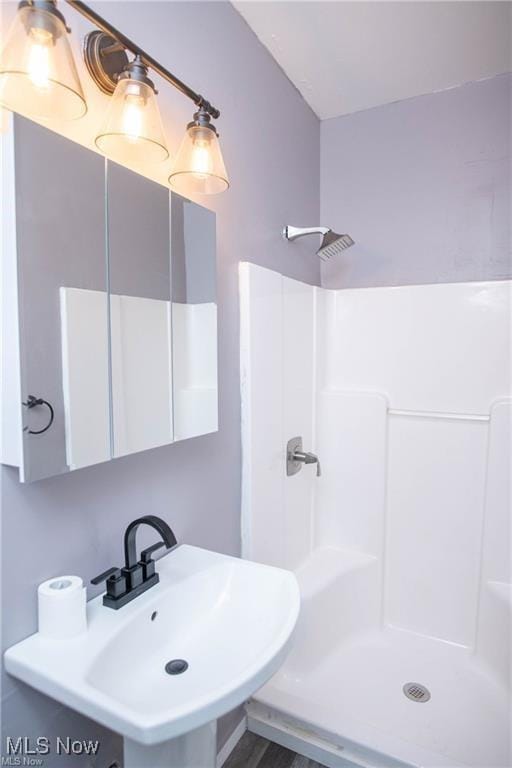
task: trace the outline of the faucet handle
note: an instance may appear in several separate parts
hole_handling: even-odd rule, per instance
[[[92,579],[91,582],[93,585],[97,585],[106,580],[107,594],[108,595],[113,598],[117,598],[126,592],[126,578],[118,567],[113,567]]]
[[[91,580],[91,584],[96,585],[100,584],[101,582],[105,581],[111,577],[118,578],[121,576],[121,569],[113,567],[95,577]]]
[[[152,554],[159,549],[165,546],[164,542],[162,541],[156,543],[145,549],[141,553],[140,565],[141,565],[143,573],[143,580],[145,581],[151,578],[155,573],[155,562],[152,557]]]
[[[141,553],[141,562],[146,564],[150,562],[152,559],[151,555],[156,551],[161,548],[165,546],[163,540],[162,542],[158,542],[145,549]]]

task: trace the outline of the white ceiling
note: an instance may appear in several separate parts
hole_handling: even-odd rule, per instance
[[[488,77],[511,70],[511,37],[512,3],[485,0],[441,2],[331,1],[311,2],[262,0],[257,1],[235,0],[233,4],[321,119],[342,115],[403,99],[448,88],[467,82]]]

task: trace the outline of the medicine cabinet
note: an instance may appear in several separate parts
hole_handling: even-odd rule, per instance
[[[2,138],[2,385],[2,462],[20,467],[20,480],[29,482],[217,430],[217,335],[215,214],[132,171],[105,160],[102,156],[15,114]]]

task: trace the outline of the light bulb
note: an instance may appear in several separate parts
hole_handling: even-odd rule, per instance
[[[210,152],[210,142],[202,138],[194,140],[191,161],[191,172],[195,174],[202,179],[207,175],[212,173],[212,160]]]
[[[135,83],[129,83],[126,93],[124,102],[122,122],[122,130],[130,142],[136,142],[142,136],[144,99],[141,94],[139,86]]]
[[[50,48],[52,44],[52,34],[47,30],[33,27],[30,31],[30,36],[31,40],[27,66],[29,77],[35,87],[47,89],[50,84]]]

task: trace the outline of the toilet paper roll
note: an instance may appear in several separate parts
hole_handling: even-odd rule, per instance
[[[68,639],[83,633],[87,629],[86,612],[86,589],[83,585],[83,579],[77,576],[60,576],[47,580],[38,586],[38,603],[39,633],[46,637],[57,639]]]

